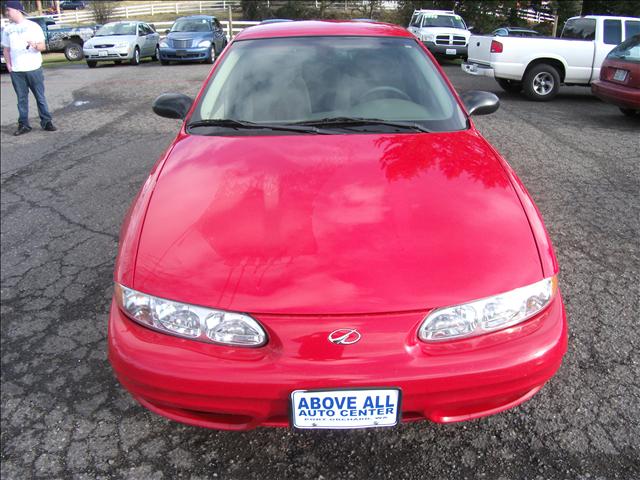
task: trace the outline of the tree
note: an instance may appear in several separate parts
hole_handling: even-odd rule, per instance
[[[94,21],[98,24],[102,25],[109,22],[110,19],[117,4],[117,2],[113,1],[98,0],[90,1],[90,7],[93,15]]]

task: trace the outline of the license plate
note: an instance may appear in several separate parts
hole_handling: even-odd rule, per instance
[[[177,56],[185,56],[189,53],[185,50],[177,50],[176,53]]]
[[[618,69],[614,72],[613,79],[614,80],[623,82],[626,78],[627,72],[626,70]]]
[[[385,427],[398,425],[400,418],[400,405],[401,397],[400,390],[395,388],[384,388],[382,389],[308,390],[299,390],[292,392],[291,397],[292,427],[302,429],[339,429]]]
[[[446,49],[445,52],[448,55],[456,55],[457,53],[456,49]]]
[[[108,55],[108,51],[104,50],[100,50],[98,53],[99,56],[102,57],[107,57]]]

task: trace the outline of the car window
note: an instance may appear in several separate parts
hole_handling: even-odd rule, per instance
[[[191,120],[216,119],[230,119],[261,123],[292,123],[340,117],[350,117],[413,122],[433,131],[449,131],[465,129],[467,125],[464,115],[441,75],[415,39],[371,37],[302,37],[298,38],[277,38],[239,41],[233,45],[207,86]]]
[[[454,15],[423,14],[423,18],[422,27],[446,27],[451,28],[466,29],[466,26],[459,15]]]
[[[494,32],[494,35],[499,36],[507,36],[508,34],[507,30],[505,29],[499,29]]]
[[[640,34],[638,34],[628,39],[616,47],[608,54],[607,58],[612,59],[623,60],[636,63],[640,63]]]
[[[179,19],[172,25],[171,32],[204,32],[211,31],[211,25],[209,20],[205,18],[190,19],[185,18]]]
[[[636,21],[628,20],[625,23],[625,38],[629,38],[635,35],[640,34],[640,21]]]
[[[595,19],[579,18],[577,19],[571,19],[567,21],[560,37],[566,39],[589,40],[595,40],[596,21]]]
[[[419,14],[414,14],[410,22],[410,25],[408,26],[416,27],[420,27],[421,21],[421,15]]]
[[[622,26],[620,20],[614,20],[608,19],[604,21],[603,38],[604,44],[618,45],[622,40]]]
[[[109,23],[103,26],[97,31],[95,36],[123,35],[137,35],[137,22],[112,22],[114,23]]]

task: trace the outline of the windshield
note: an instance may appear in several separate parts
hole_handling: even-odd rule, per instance
[[[116,22],[114,23],[109,23],[103,26],[96,32],[96,36],[124,35],[137,35],[137,24],[134,22]]]
[[[332,119],[373,119],[390,122],[410,122],[430,131],[448,131],[461,130],[467,127],[466,118],[442,77],[415,39],[376,37],[298,37],[239,41],[233,45],[207,86],[190,120],[194,122],[205,120],[231,119],[245,122],[278,124],[282,125]],[[378,131],[389,126],[377,125]]]
[[[607,58],[612,59],[619,59],[640,64],[640,35],[636,35],[623,42],[612,50],[608,55]]]
[[[423,14],[423,20],[422,27],[441,27],[462,29],[466,29],[466,26],[463,21],[461,17],[457,15],[443,15]]]
[[[187,19],[177,20],[173,25],[170,32],[206,32],[211,31],[211,27],[208,19]]]

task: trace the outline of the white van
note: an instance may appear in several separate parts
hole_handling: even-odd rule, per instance
[[[468,43],[471,33],[468,29],[463,19],[453,11],[437,10],[415,10],[411,19],[408,30],[424,43],[424,44],[433,54],[442,55],[449,57],[467,57]]]

